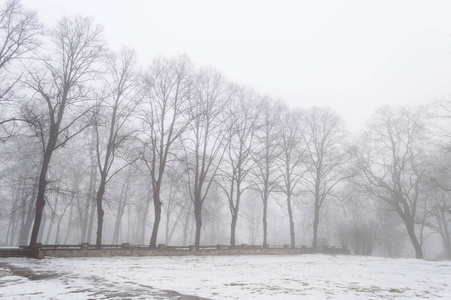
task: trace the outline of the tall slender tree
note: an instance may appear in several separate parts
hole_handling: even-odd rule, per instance
[[[267,238],[268,232],[267,216],[268,214],[268,203],[271,196],[277,188],[277,185],[280,178],[280,172],[278,172],[277,159],[281,155],[280,140],[280,136],[277,131],[280,125],[282,111],[285,107],[273,100],[268,98],[263,98],[258,104],[260,113],[259,124],[256,133],[256,144],[252,153],[255,164],[253,171],[253,187],[259,193],[263,203],[263,212],[262,216],[263,232],[263,248],[268,244]]]
[[[314,212],[313,219],[313,237],[312,246],[315,250],[318,245],[318,228],[320,220],[320,211],[325,201],[329,198],[334,197],[334,190],[341,181],[352,176],[344,165],[349,159],[348,151],[345,148],[345,138],[344,125],[341,119],[332,110],[315,107],[305,112],[305,126],[302,132],[303,139],[306,146],[307,163],[309,164],[307,171],[302,181],[302,183],[313,199]]]
[[[137,83],[136,63],[134,52],[131,50],[124,49],[119,53],[110,55],[107,65],[107,75],[105,87],[97,105],[95,124],[95,138],[97,165],[99,170],[100,178],[96,194],[97,214],[97,227],[96,248],[100,249],[102,241],[103,220],[104,220],[103,200],[107,185],[111,178],[128,165],[128,161],[123,161],[123,163],[114,170],[112,170],[114,164],[118,157],[120,150],[131,136],[132,132],[131,126],[127,126],[130,122],[132,116],[141,99]],[[106,131],[107,140],[103,139],[103,135],[101,131],[102,126]]]
[[[141,158],[144,162],[150,174],[150,179],[152,187],[152,198],[154,206],[154,223],[150,243],[150,247],[156,247],[162,209],[161,195],[160,195],[166,167],[172,157],[175,143],[190,124],[189,113],[188,113],[192,91],[192,68],[191,63],[185,56],[173,59],[159,58],[154,61],[145,74],[143,82],[145,94],[144,104],[142,107],[141,116],[143,129],[141,136],[142,144]]]
[[[255,105],[257,98],[256,93],[251,90],[244,88],[236,87],[233,96],[229,100],[227,107],[225,108],[227,132],[226,131],[227,141],[224,161],[221,165],[221,176],[220,185],[226,196],[228,201],[231,218],[231,227],[230,244],[235,247],[236,239],[236,228],[239,214],[241,198],[244,192],[251,187],[249,175],[254,167],[255,163],[252,156],[254,148],[256,145],[256,130],[258,127],[259,107]]]
[[[292,110],[286,109],[283,113],[277,132],[280,140],[279,146],[280,148],[280,154],[277,158],[277,162],[282,178],[280,186],[280,190],[285,194],[290,230],[290,237],[291,247],[295,249],[295,227],[293,209],[293,204],[294,196],[299,187],[299,183],[307,171],[309,166],[306,162],[306,145],[302,137],[301,133],[303,129],[303,113],[299,110]]]

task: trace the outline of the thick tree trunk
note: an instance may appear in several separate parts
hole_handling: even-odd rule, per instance
[[[99,185],[99,189],[97,193],[96,199],[97,209],[97,214],[98,220],[97,225],[96,249],[101,249],[102,239],[103,230],[104,212],[102,205],[103,205],[103,196],[105,192],[105,186],[106,178],[102,173],[101,180],[101,181]]]
[[[416,254],[416,258],[419,259],[423,259],[423,251],[421,246],[416,236],[414,228],[414,222],[408,217],[404,217],[403,220],[408,232],[409,237],[414,248]]]
[[[38,192],[36,200],[35,217],[31,237],[30,242],[30,246],[34,246],[37,242],[38,236],[40,229],[42,218],[43,211],[45,204],[45,194],[47,182],[46,178],[53,150],[55,146],[56,142],[57,136],[55,137],[51,135],[47,146],[42,165],[39,179]]]
[[[38,192],[36,202],[35,217],[31,236],[30,241],[30,246],[34,246],[37,242],[39,232],[42,218],[43,211],[45,204],[45,195],[47,183],[47,173],[49,168],[52,155],[55,149],[58,138],[59,132],[59,122],[62,120],[65,106],[65,100],[67,96],[67,91],[65,91],[63,95],[63,100],[59,107],[58,114],[58,118],[56,122],[51,124],[50,128],[49,139],[45,148],[39,179],[38,184]]]
[[[236,228],[238,216],[238,212],[239,211],[235,210],[232,216],[231,227],[231,236],[230,243],[233,248],[236,244]]]
[[[161,220],[162,204],[160,200],[160,188],[159,183],[156,187],[154,194],[153,200],[154,206],[154,221],[151,238],[150,240],[150,244],[149,246],[154,249],[157,245],[157,239],[160,222]]]
[[[202,213],[201,215],[202,209],[202,205],[200,199],[195,199],[194,211],[196,228],[195,235],[195,245],[196,249],[199,249],[200,243],[201,232],[202,226]]]
[[[313,228],[313,238],[312,247],[314,251],[316,251],[318,246],[318,234],[319,216],[319,207],[316,203],[315,205],[314,215]]]

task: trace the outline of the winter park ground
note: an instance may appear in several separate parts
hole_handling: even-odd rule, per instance
[[[5,258],[0,260],[0,299],[207,299],[440,299],[451,299],[451,261],[432,261],[412,259],[391,259],[376,257],[362,257],[347,255],[331,255],[309,254],[307,255],[275,256],[204,256],[144,257],[46,258],[41,260],[22,258]]]

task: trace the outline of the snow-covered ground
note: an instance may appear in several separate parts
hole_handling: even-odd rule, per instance
[[[0,299],[194,299],[184,295],[192,295],[212,299],[409,299],[421,298],[434,299],[440,298],[451,299],[451,262],[408,259],[390,259],[374,257],[313,255],[296,255],[292,256],[220,256],[140,257],[79,258],[48,258],[41,260],[10,258],[0,260]],[[24,275],[34,273],[31,279],[11,273]],[[177,291],[183,295],[165,292],[163,290]]]

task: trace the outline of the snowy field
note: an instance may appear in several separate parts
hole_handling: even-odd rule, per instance
[[[294,256],[222,256],[142,257],[80,258],[48,258],[41,260],[18,258],[0,259],[0,299],[199,299],[194,296],[210,299],[424,299],[451,299],[451,262],[408,259],[390,259],[370,257],[313,255],[298,255]]]

